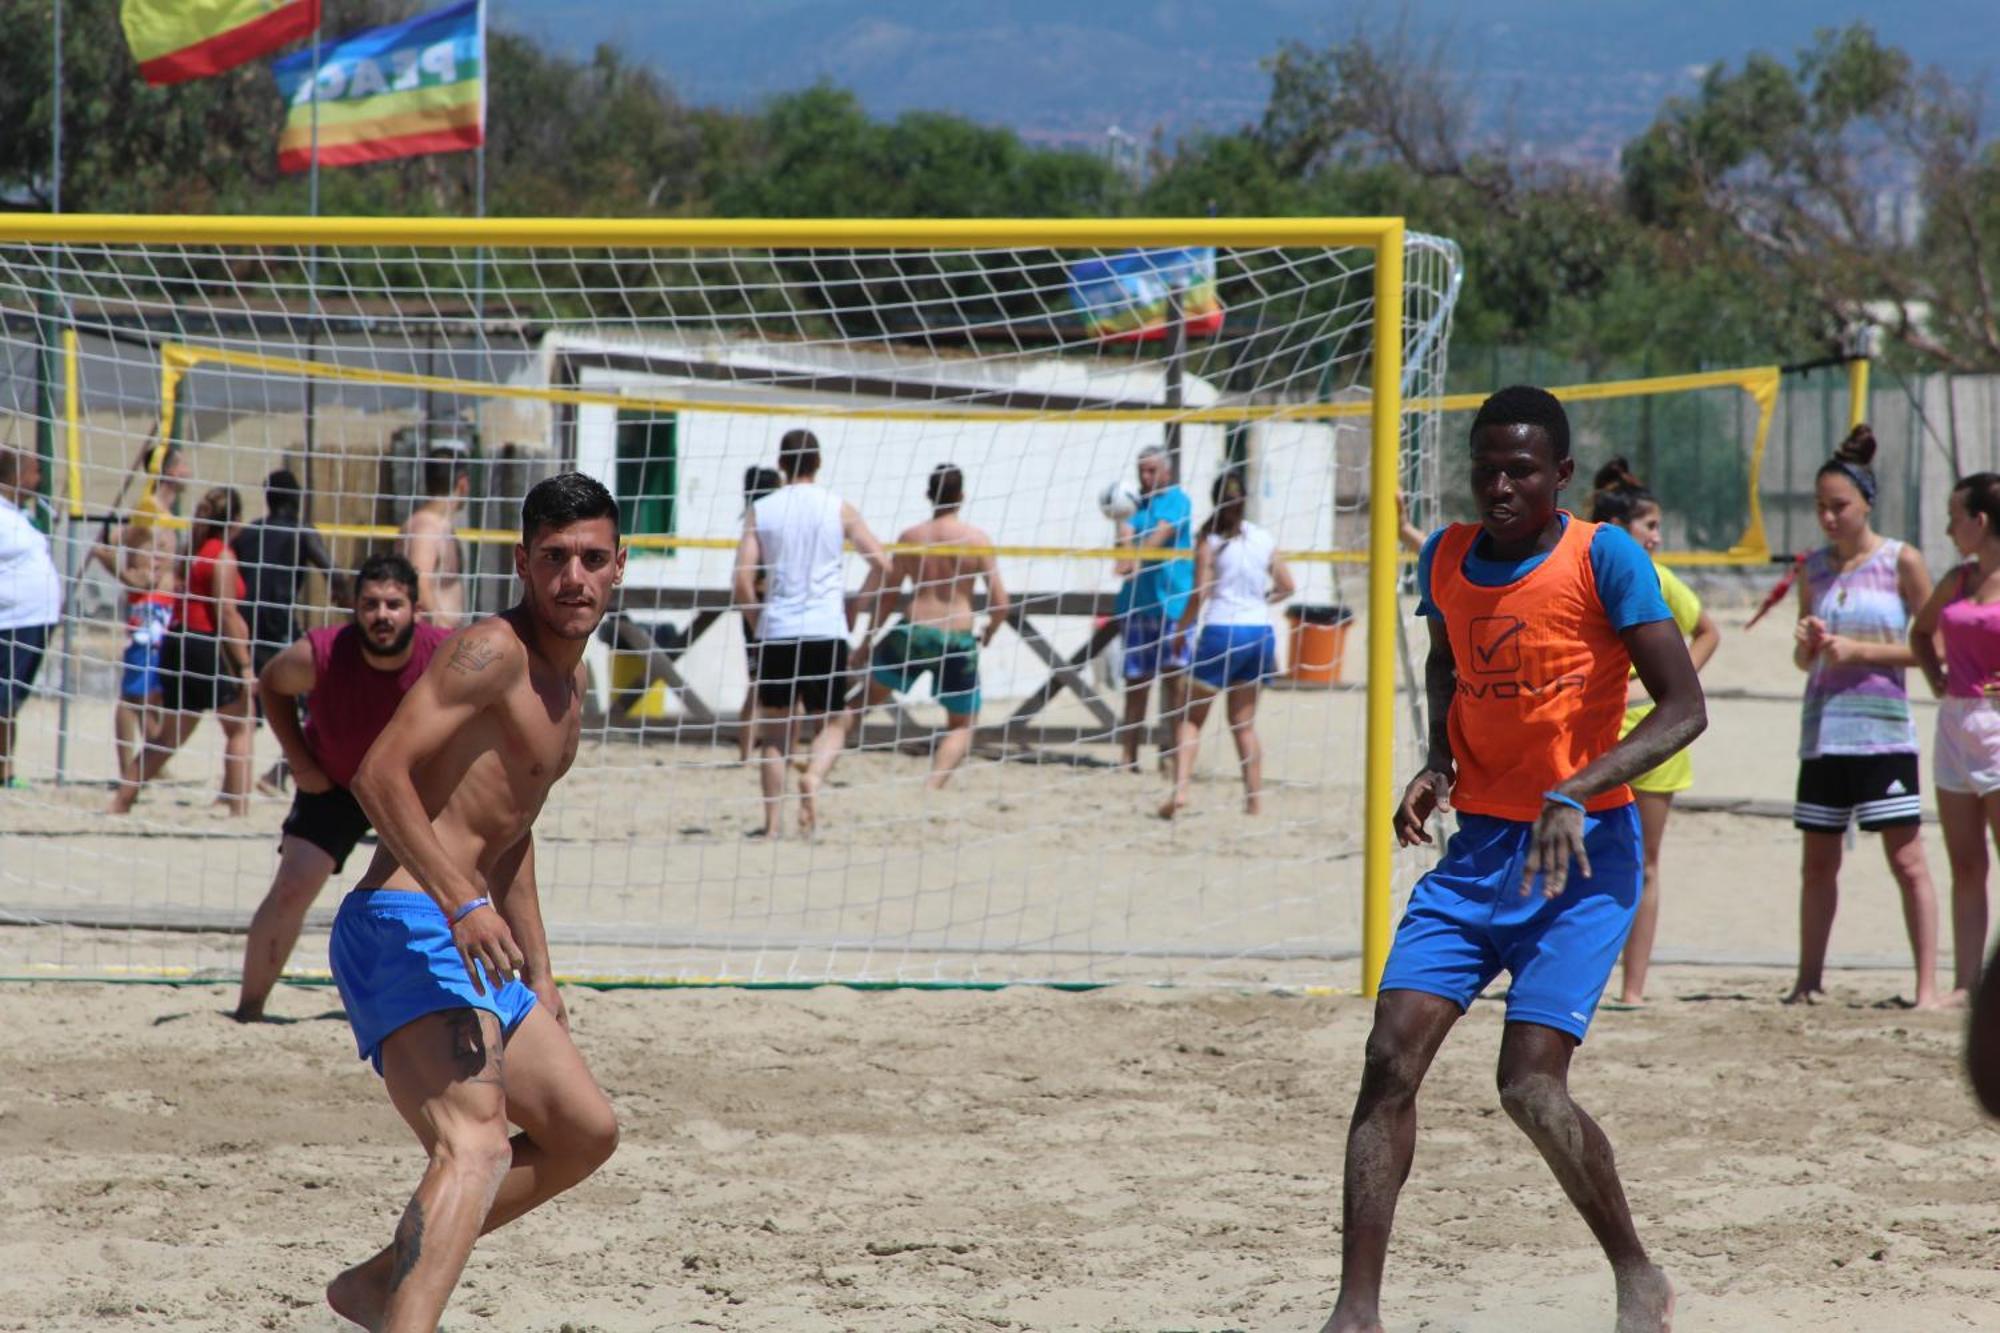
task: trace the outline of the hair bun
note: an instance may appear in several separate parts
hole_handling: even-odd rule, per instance
[[[1869,468],[1877,451],[1877,442],[1871,428],[1865,423],[1856,425],[1835,451],[1834,458],[1839,461]]]
[[[1612,458],[1600,467],[1593,476],[1593,490],[1600,491],[1618,489],[1644,490],[1643,483],[1631,471],[1629,462],[1624,456],[1620,455]]]

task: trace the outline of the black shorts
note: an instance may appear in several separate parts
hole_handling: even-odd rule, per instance
[[[370,820],[349,789],[336,785],[321,793],[295,792],[291,809],[282,826],[283,834],[304,840],[325,852],[334,861],[334,872],[338,874],[356,844],[371,828]]]
[[[757,696],[759,704],[770,709],[790,710],[796,701],[810,714],[830,713],[844,701],[847,690],[848,643],[843,639],[759,640],[756,655]]]
[[[1920,825],[1921,815],[1918,756],[1914,753],[1821,756],[1800,761],[1793,819],[1796,829],[1812,832],[1843,833],[1855,820],[1864,833]]]
[[[178,630],[169,634],[162,645],[160,671],[162,705],[169,710],[199,714],[232,705],[243,691],[239,674],[229,667],[219,639],[212,635]]]
[[[30,695],[42,662],[50,628],[45,626],[0,629],[0,721],[13,719]]]

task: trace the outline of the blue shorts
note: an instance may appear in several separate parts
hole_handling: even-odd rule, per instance
[[[1502,969],[1511,975],[1506,1021],[1536,1023],[1583,1038],[1627,936],[1640,898],[1643,872],[1641,830],[1635,805],[1585,816],[1585,842],[1593,874],[1586,880],[1573,865],[1563,893],[1550,900],[1537,887],[1524,898],[1520,885],[1532,824],[1463,813],[1439,863],[1416,884],[1396,933],[1380,988],[1407,989],[1441,996],[1466,1009]]]
[[[1202,627],[1194,645],[1192,675],[1197,683],[1212,692],[1236,686],[1256,684],[1277,674],[1276,636],[1271,626],[1267,625],[1212,625]]]
[[[1188,666],[1190,658],[1189,635],[1181,633],[1160,614],[1133,613],[1125,616],[1122,629],[1123,643],[1123,677],[1128,683],[1147,681],[1162,673],[1183,670]]]
[[[455,947],[445,914],[427,894],[405,889],[363,889],[348,892],[336,915],[329,947],[333,976],[357,1042],[360,1058],[369,1059],[381,1073],[381,1047],[386,1038],[408,1023],[435,1012],[472,1007],[496,1015],[504,1035],[511,1035],[535,1004],[534,992],[517,980],[496,988],[481,970],[486,992],[477,995]]]
[[[981,702],[978,668],[979,648],[977,636],[968,631],[946,631],[933,626],[897,625],[884,634],[873,650],[869,663],[873,681],[897,693],[908,693],[928,674],[934,674],[935,699],[952,716],[977,715]]]
[[[42,663],[50,626],[27,626],[0,630],[0,720],[11,720],[33,692],[33,685]]]
[[[161,646],[156,642],[151,643],[135,640],[127,644],[121,658],[123,668],[120,681],[120,694],[123,699],[133,702],[142,702],[159,694],[162,689],[160,670]]]

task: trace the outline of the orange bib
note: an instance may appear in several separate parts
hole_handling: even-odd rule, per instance
[[[1451,802],[1459,810],[1518,821],[1534,821],[1543,807],[1543,794],[1616,744],[1626,703],[1629,656],[1599,597],[1589,550],[1598,525],[1570,518],[1558,544],[1536,568],[1510,585],[1489,588],[1474,584],[1464,575],[1463,560],[1483,530],[1476,524],[1453,524],[1440,537],[1430,568],[1431,600],[1445,620],[1458,681],[1447,724],[1458,774]],[[1622,785],[1588,800],[1590,811],[1609,810],[1632,802],[1631,789]]]

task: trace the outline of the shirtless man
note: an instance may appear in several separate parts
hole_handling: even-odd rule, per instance
[[[910,689],[927,674],[935,672],[934,693],[947,715],[947,732],[934,748],[927,786],[942,789],[969,750],[980,705],[978,652],[990,643],[1007,618],[1008,598],[993,555],[936,555],[903,549],[896,554],[874,610],[873,623],[881,626],[906,584],[915,585],[905,621],[885,633],[870,655],[869,706],[877,706]],[[991,537],[958,517],[965,487],[961,470],[951,463],[935,466],[926,486],[934,517],[901,533],[898,546],[991,547]],[[974,590],[983,579],[988,597],[988,619],[984,632],[975,638]]]
[[[127,642],[123,653],[119,695],[114,711],[114,748],[122,780],[138,783],[146,745],[158,737],[165,715],[161,707],[160,656],[179,594],[178,537],[168,521],[176,515],[189,471],[185,456],[173,450],[161,462],[159,473],[129,516],[92,549],[89,555],[119,582],[126,598]]]
[[[307,912],[331,875],[337,874],[370,824],[350,789],[356,770],[372,744],[449,635],[440,627],[416,623],[416,575],[406,559],[383,552],[364,561],[356,575],[357,592],[350,622],[317,627],[270,658],[258,673],[258,689],[265,717],[286,758],[296,786],[279,845],[279,864],[268,892],[253,916],[246,943],[240,999],[233,1016],[240,1022],[258,1022],[298,938]],[[299,703],[310,695],[312,717],[301,725]]]
[[[428,455],[423,466],[426,500],[411,513],[402,526],[398,550],[419,573],[418,609],[426,622],[453,630],[465,620],[465,593],[460,547],[456,534],[457,518],[470,489],[464,454],[456,450],[439,450]]]
[[[539,482],[524,499],[515,566],[524,591],[517,606],[458,632],[444,645],[363,760],[352,787],[382,846],[337,915],[330,948],[333,972],[363,1057],[374,1061],[396,1106],[429,1154],[429,1165],[387,1248],[333,1279],[326,1296],[337,1314],[378,1333],[434,1330],[478,1235],[504,1225],[585,1178],[609,1157],[619,1137],[615,1115],[570,1039],[563,1004],[552,980],[534,873],[532,825],[550,790],[572,763],[579,743],[584,650],[625,568],[616,503],[603,485],[569,472]],[[509,1141],[508,1121],[523,1131]]]

